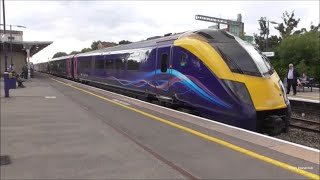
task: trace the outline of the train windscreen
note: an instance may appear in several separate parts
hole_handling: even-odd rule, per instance
[[[259,50],[250,44],[247,43],[236,37],[237,42],[249,53],[251,57],[254,61],[258,67],[261,73],[264,75],[273,73],[273,69],[274,70],[271,64],[266,56],[262,54]]]
[[[227,43],[211,43],[212,46],[219,52],[226,63],[233,72],[250,75],[256,76],[260,76],[270,74],[273,72],[273,69],[267,58],[263,55],[251,45],[245,43],[238,40],[235,41],[237,42]]]

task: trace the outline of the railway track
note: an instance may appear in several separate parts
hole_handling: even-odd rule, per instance
[[[307,130],[305,131],[315,132],[319,133],[320,131],[320,122],[318,121],[314,121],[302,118],[296,117],[291,117],[291,119],[290,126],[293,127],[300,129]]]

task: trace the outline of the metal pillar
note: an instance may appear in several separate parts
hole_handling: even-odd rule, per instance
[[[5,97],[9,97],[9,75],[7,71],[7,58],[8,58],[7,54],[7,50],[5,41],[4,39],[3,46],[5,52],[4,55],[5,64],[4,79],[4,85]],[[5,38],[6,31],[5,14],[5,5],[4,0],[2,0],[3,14],[3,22],[4,32],[4,36]]]
[[[5,13],[5,4],[4,0],[2,0],[3,14],[3,20],[4,34],[4,38],[6,33],[6,28]],[[5,71],[3,72],[7,72],[7,52],[5,40],[4,39],[3,46],[5,52],[4,54],[5,66]]]
[[[10,68],[11,67],[13,63],[12,60],[13,53],[12,52],[12,25],[10,25],[10,47],[11,51],[10,49],[11,53],[10,51],[11,57],[11,63],[10,66],[11,64]]]
[[[30,48],[29,46],[26,50],[27,54],[27,60],[28,74],[28,79],[30,79],[30,72],[31,74],[30,69]]]

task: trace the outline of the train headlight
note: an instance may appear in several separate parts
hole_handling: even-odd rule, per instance
[[[278,83],[282,92],[283,96],[285,101],[288,102],[289,100],[287,96],[286,91],[283,84],[281,80],[279,80]]]
[[[244,83],[228,80],[223,80],[223,81],[226,85],[239,100],[247,104],[251,105],[253,104],[249,93],[247,89],[245,84]]]

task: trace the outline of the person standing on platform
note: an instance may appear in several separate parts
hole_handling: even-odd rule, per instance
[[[291,85],[293,89],[293,95],[296,95],[296,89],[298,77],[300,76],[298,72],[293,66],[293,64],[289,64],[289,69],[287,75],[287,93],[288,95],[290,93]]]
[[[24,79],[27,79],[28,77],[28,69],[27,64],[25,64],[22,69],[22,71]]]

